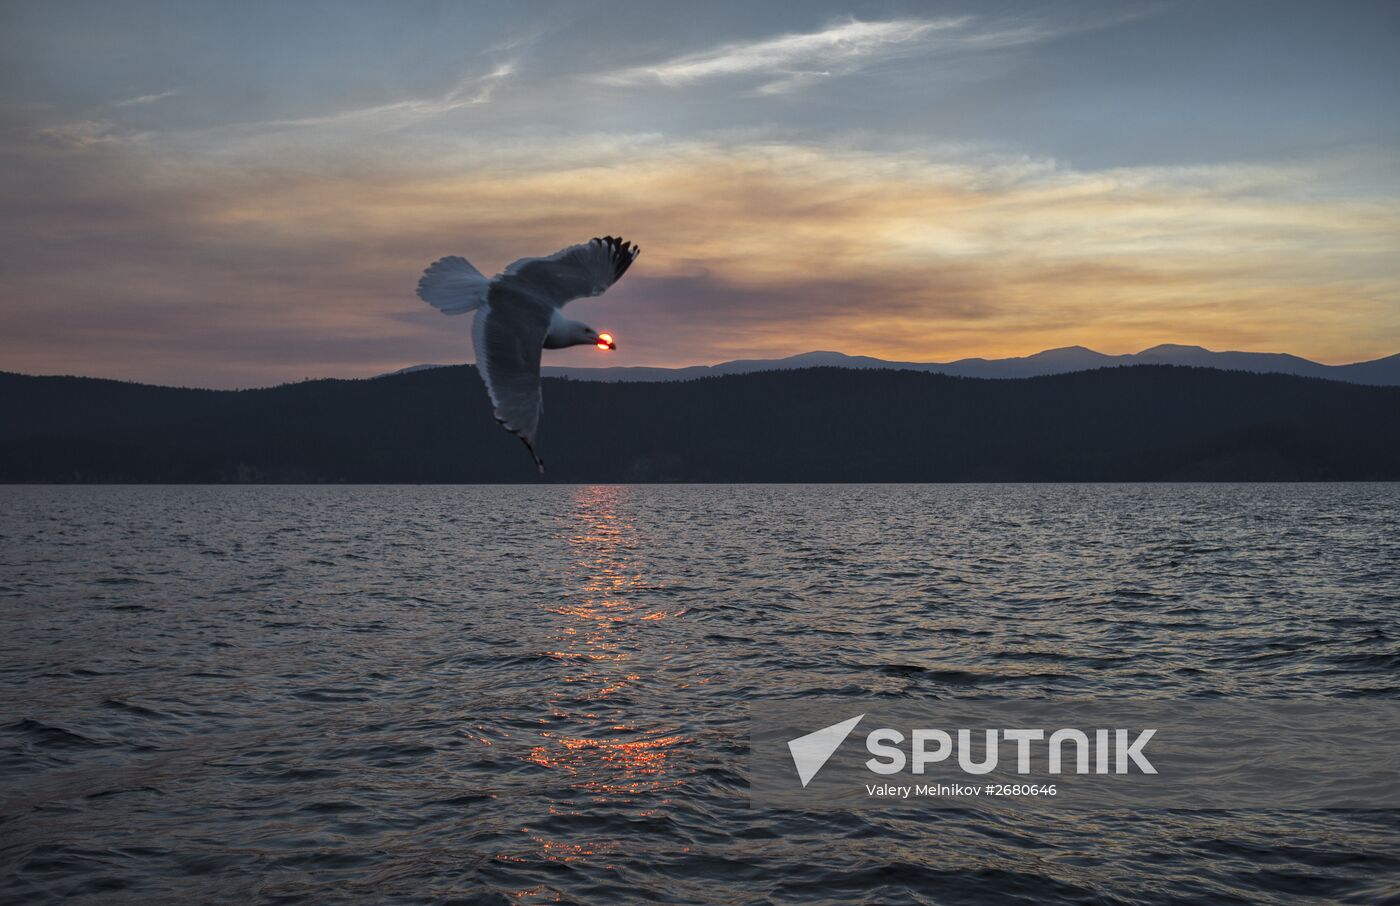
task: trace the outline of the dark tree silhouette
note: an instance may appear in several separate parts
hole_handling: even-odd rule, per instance
[[[1308,378],[1168,366],[1138,366],[1017,380],[968,379],[904,371],[819,368],[662,383],[607,383],[546,379],[541,449],[550,470],[543,480],[569,482],[728,481],[781,482],[1285,480],[1400,480],[1400,388],[1362,386]],[[462,365],[362,381],[322,380],[257,390],[217,391],[166,388],[94,379],[0,374],[0,482],[532,482],[540,480],[520,443],[496,426],[475,369]]]

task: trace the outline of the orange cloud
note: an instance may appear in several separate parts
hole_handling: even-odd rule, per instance
[[[419,361],[469,359],[466,325],[429,311],[411,296],[418,271],[437,255],[463,253],[485,271],[601,233],[621,233],[645,249],[639,265],[606,297],[580,304],[578,316],[619,335],[620,349],[606,363],[679,365],[828,348],[889,358],[923,360],[1012,355],[1075,342],[1118,353],[1168,341],[1293,352],[1333,363],[1379,356],[1400,350],[1400,213],[1392,201],[1317,196],[1309,168],[1139,169],[1086,173],[1026,160],[934,161],[911,154],[838,152],[781,144],[726,145],[601,139],[558,146],[540,141],[492,151],[451,149],[413,160],[324,158],[324,166],[274,167],[275,156],[237,148],[220,164],[166,149],[83,147],[45,154],[84,155],[98,175],[60,185],[41,182],[12,202],[23,211],[4,237],[14,262],[6,286],[16,299],[0,315],[4,367],[41,371],[76,371],[211,384],[246,384],[323,374],[370,374]],[[603,364],[589,349],[552,357],[558,363]]]

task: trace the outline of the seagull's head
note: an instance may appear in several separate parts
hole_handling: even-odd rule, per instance
[[[590,329],[591,338],[597,349],[607,351],[616,349],[616,343],[613,337],[610,333],[604,332],[599,333]]]

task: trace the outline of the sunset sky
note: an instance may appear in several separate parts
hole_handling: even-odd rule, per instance
[[[620,350],[547,352],[549,364],[682,365],[825,349],[923,362],[1023,354],[1075,343],[1118,354],[1165,342],[1295,353],[1333,364],[1400,353],[1400,3],[747,3],[4,3],[0,15],[0,371],[83,374],[212,387],[258,386],[311,376],[366,376],[421,362],[470,362],[469,319],[442,317],[413,296],[421,268],[443,254],[463,254],[489,275],[514,260],[611,232],[641,244],[642,258],[605,298],[579,303],[569,313],[617,336]]]

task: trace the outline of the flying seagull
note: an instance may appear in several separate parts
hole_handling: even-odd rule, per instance
[[[592,343],[602,350],[617,349],[612,336],[563,316],[562,307],[571,300],[600,295],[624,274],[641,250],[617,237],[607,236],[566,248],[550,256],[517,260],[496,276],[488,279],[461,256],[442,257],[427,268],[418,283],[417,295],[447,315],[476,311],[472,334],[478,370],[484,381],[498,422],[524,443],[542,474],[545,467],[534,446],[542,404],[540,369],[542,347],[552,349]]]

